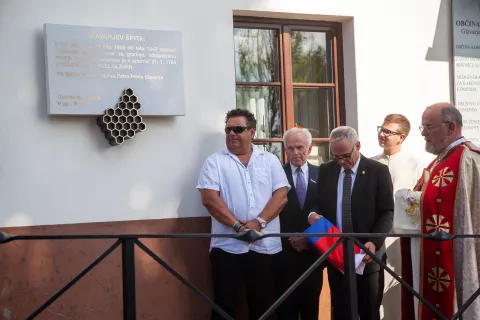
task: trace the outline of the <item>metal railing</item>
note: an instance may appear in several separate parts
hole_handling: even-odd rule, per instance
[[[118,247],[121,246],[122,256],[123,310],[123,316],[125,320],[136,320],[135,256],[135,245],[145,252],[183,284],[200,296],[205,301],[219,314],[225,319],[232,320],[234,319],[213,302],[208,296],[176,271],[167,263],[152,251],[138,239],[153,238],[157,239],[172,238],[233,238],[243,241],[254,241],[269,237],[302,237],[308,236],[298,233],[264,234],[252,230],[248,230],[237,234],[207,234],[203,233],[195,234],[113,234],[91,235],[11,235],[0,232],[0,244],[16,241],[53,240],[111,239],[118,240],[50,298],[29,315],[26,319],[33,319],[41,313]],[[359,239],[364,238],[382,238],[386,237],[405,238],[422,238],[435,241],[451,241],[458,238],[471,238],[480,239],[480,235],[451,235],[443,231],[439,231],[429,234],[363,234],[359,233],[343,234],[308,234],[309,237],[338,237],[339,239],[306,270],[270,307],[258,320],[266,320],[278,307],[317,267],[321,265],[338,246],[343,243],[344,265],[344,272],[345,280],[349,285],[349,293],[346,298],[345,307],[353,320],[358,320],[358,313],[356,279],[356,274],[354,260],[354,245],[356,245],[368,255],[437,316],[442,320],[449,320],[438,309],[425,299],[380,259],[370,252]],[[458,320],[467,309],[480,295],[480,287],[454,315],[451,319]]]

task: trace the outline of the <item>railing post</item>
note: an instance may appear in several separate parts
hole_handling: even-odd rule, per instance
[[[347,314],[351,314],[350,319],[354,320],[358,320],[357,288],[356,277],[354,253],[354,241],[351,237],[346,237],[343,245],[344,267],[344,286],[348,289],[348,293],[346,296],[346,303],[345,308],[347,308]]]
[[[123,293],[123,308],[124,320],[136,320],[136,301],[135,268],[134,243],[134,239],[122,239],[122,271]]]

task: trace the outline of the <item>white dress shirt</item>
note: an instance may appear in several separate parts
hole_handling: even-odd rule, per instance
[[[226,150],[215,153],[207,158],[202,169],[198,180],[197,189],[210,189],[220,192],[220,197],[236,219],[247,221],[254,219],[260,214],[271,199],[274,191],[283,187],[290,188],[285,172],[278,158],[271,153],[262,151],[252,144],[253,151],[247,166],[243,165],[236,155]],[[280,238],[266,238],[250,243],[231,238],[211,238],[210,248],[220,248],[227,252],[235,254],[245,253],[251,250],[266,254],[274,254],[280,252],[282,248]],[[224,225],[212,217],[211,233],[216,234],[236,234],[235,230],[230,226]],[[262,233],[280,233],[280,227],[279,218],[277,217],[268,223],[266,228],[262,229]]]
[[[306,162],[300,167],[303,173],[306,188],[308,188],[309,172],[308,163]],[[295,189],[296,187],[297,177],[298,173],[296,171],[298,167],[296,167],[290,163],[290,165],[292,173],[292,178],[294,185]]]
[[[342,167],[339,175],[339,179],[337,185],[337,197],[336,220],[336,225],[339,230],[342,231],[342,208],[343,186],[343,182],[345,175],[344,171],[346,170]],[[357,161],[352,169],[352,176],[351,191],[353,191],[353,188],[357,171],[358,169],[359,163],[362,155],[360,153]],[[311,212],[308,216],[307,220],[308,219],[309,219],[311,215],[317,213],[315,212]]]
[[[345,170],[342,166],[341,169],[339,176],[337,188],[337,202],[336,219],[337,217],[336,225],[339,230],[342,231],[342,207],[343,187],[343,183],[345,175]],[[352,170],[352,172],[351,177],[352,175],[351,192],[352,192],[354,185],[355,179],[357,175],[358,168],[361,157],[361,154],[359,154],[359,159],[358,157],[357,161],[351,170]]]

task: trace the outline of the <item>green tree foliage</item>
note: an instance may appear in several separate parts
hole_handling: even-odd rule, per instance
[[[273,30],[249,29],[234,29],[236,82],[275,82],[280,81],[280,66],[279,39],[277,31]],[[317,32],[291,31],[291,50],[293,83],[321,83],[332,81],[328,78],[326,43],[324,33]],[[264,130],[269,138],[277,138],[282,136],[282,110],[280,100],[280,90],[270,87],[255,87],[237,87],[237,107],[249,109],[250,98],[254,98],[257,102],[261,97],[265,99],[265,111],[266,119],[259,119],[259,130]],[[315,94],[309,94],[295,91],[294,96],[295,104],[305,108],[299,111],[297,106],[294,113],[307,113],[304,118],[309,118],[311,108],[318,105],[319,101]],[[310,125],[317,126],[318,119],[311,119],[310,123],[298,123],[306,128]]]
[[[239,82],[275,82],[279,81],[279,48],[278,33],[273,30],[245,29],[235,29],[235,49],[236,71],[236,80]],[[281,115],[280,92],[280,88],[264,87],[237,87],[237,107],[249,109],[249,100],[253,98],[257,101],[262,97],[265,101],[265,119],[258,119],[258,125],[257,130],[262,130],[266,132],[266,136],[273,138],[281,137]]]

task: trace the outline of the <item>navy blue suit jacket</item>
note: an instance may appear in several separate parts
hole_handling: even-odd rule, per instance
[[[309,175],[308,179],[307,192],[303,209],[301,209],[297,196],[291,168],[289,161],[283,166],[291,188],[287,195],[288,201],[280,214],[280,225],[282,233],[301,233],[309,227],[308,220],[308,216],[314,209],[317,193],[317,188],[318,168],[320,167],[308,163],[308,167]],[[284,251],[296,251],[290,244],[287,238],[282,238],[282,247]],[[316,251],[312,247],[312,251]]]

